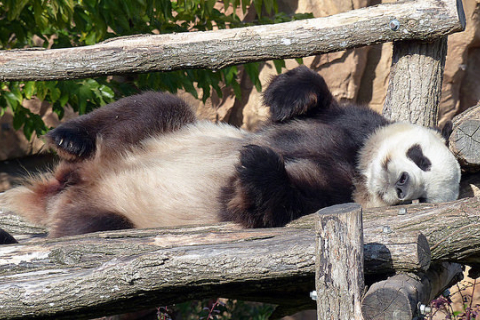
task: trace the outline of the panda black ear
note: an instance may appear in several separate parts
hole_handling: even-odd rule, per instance
[[[447,147],[448,147],[449,143],[449,139],[451,134],[453,131],[453,123],[451,120],[447,120],[449,121],[446,121],[443,127],[441,128],[437,126],[430,128],[441,134],[444,139],[445,139]]]
[[[270,120],[274,122],[283,122],[299,116],[310,116],[331,105],[334,101],[333,97],[324,80],[321,76],[305,66],[300,66],[283,74],[277,76],[273,79],[264,93],[263,97],[265,106],[270,107]]]
[[[448,120],[444,125],[441,131],[441,133],[444,138],[447,142],[447,145],[451,134],[453,131],[453,122],[450,120]]]

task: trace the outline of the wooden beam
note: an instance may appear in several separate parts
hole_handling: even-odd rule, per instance
[[[465,21],[461,0],[418,0],[412,1],[383,4],[342,13],[328,17],[268,25],[213,31],[158,35],[148,35],[116,38],[91,46],[61,49],[43,50],[4,50],[0,52],[0,81],[74,79],[115,74],[136,73],[194,68],[219,69],[224,67],[248,62],[278,59],[304,57],[383,42],[415,39],[420,40],[436,39],[464,29]]]
[[[0,294],[5,307],[0,309],[0,318],[26,318],[36,316],[58,318],[76,316],[80,313],[90,316],[124,312],[128,306],[144,307],[175,302],[180,296],[186,299],[206,297],[213,294],[232,297],[232,293],[257,299],[253,294],[266,296],[266,292],[277,293],[297,287],[304,291],[313,286],[314,272],[314,224],[312,215],[300,219],[285,228],[242,230],[233,224],[159,230],[130,230],[109,232],[59,239],[29,241],[28,243],[0,246]],[[428,204],[379,208],[365,210],[363,216],[365,246],[369,246],[369,235],[386,236],[411,232],[422,232],[428,240],[433,261],[455,261],[466,264],[480,263],[480,230],[479,198],[470,198],[442,204]],[[0,220],[0,227],[10,231],[2,225],[3,218],[10,215],[3,214]],[[119,306],[118,301],[128,302]],[[377,244],[381,240],[372,240]]]
[[[438,294],[457,282],[463,278],[463,271],[458,263],[444,263],[433,265],[427,272],[418,274],[398,274],[391,277],[386,280],[375,283],[368,290],[363,300],[362,306],[363,320],[393,319],[413,319],[417,316],[420,316],[419,311],[420,304],[428,305]]]
[[[413,123],[428,127],[435,127],[437,124],[438,105],[440,100],[444,69],[447,51],[447,37],[442,37],[432,41],[403,41],[395,42],[393,48],[393,54],[389,82],[386,99],[383,111],[383,115],[389,119],[395,121],[401,121]]]
[[[286,292],[308,299],[308,291],[314,289],[315,259],[315,234],[312,221],[301,220],[285,228],[243,230],[233,224],[150,230],[128,230],[107,232],[55,239],[30,240],[24,244],[0,246],[0,293],[4,307],[0,309],[0,318],[27,318],[37,316],[59,319],[79,316],[89,317],[126,312],[129,308],[138,309],[179,302],[179,299],[195,299],[219,295],[234,298],[248,297],[257,301],[271,301],[272,297],[281,297]],[[415,257],[419,244],[405,243],[412,253],[404,254],[407,250],[388,249],[388,245],[379,246],[375,243],[367,251],[381,262],[366,260],[365,265],[373,264],[376,272],[382,264],[387,272],[393,272],[392,266],[400,266],[395,257],[396,253],[400,259]],[[424,261],[428,260],[425,256],[414,263],[407,261],[405,265],[425,268]],[[129,302],[119,305],[118,301]]]
[[[317,296],[317,319],[341,319],[362,320],[361,309],[361,300],[364,288],[362,208],[357,204],[342,204],[322,209],[317,213],[316,232],[316,275],[315,279]]]

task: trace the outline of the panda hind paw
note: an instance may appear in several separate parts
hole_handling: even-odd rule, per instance
[[[78,160],[87,158],[92,155],[95,149],[95,140],[87,134],[76,128],[62,127],[62,126],[53,130],[46,135],[47,141],[50,147],[57,151],[58,155],[65,160]]]

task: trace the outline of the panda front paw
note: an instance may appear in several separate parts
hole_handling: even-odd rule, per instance
[[[223,189],[221,198],[224,205],[223,219],[234,221],[241,224],[245,227],[253,228],[260,227],[276,227],[283,226],[291,220],[291,214],[289,209],[290,193],[289,179],[286,171],[283,159],[280,155],[270,148],[254,145],[247,145],[240,152],[240,162],[236,168],[236,174],[232,177],[228,186]]]
[[[46,136],[49,146],[56,150],[59,156],[67,160],[78,160],[87,158],[91,156],[95,150],[95,139],[90,136],[85,132],[81,131],[78,127],[69,127],[61,126],[49,132]]]
[[[273,150],[269,148],[256,145],[246,145],[240,152],[240,165],[237,166],[237,172],[240,180],[246,191],[251,197],[255,199],[255,206],[262,206],[265,202],[269,200],[270,196],[276,185],[282,185],[287,178],[283,158]]]

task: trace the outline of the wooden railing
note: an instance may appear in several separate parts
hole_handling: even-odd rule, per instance
[[[460,263],[479,263],[480,240],[469,227],[480,218],[472,209],[480,204],[476,198],[440,205],[426,205],[363,211],[351,204],[328,208],[281,229],[242,230],[233,224],[171,229],[115,231],[52,240],[38,239],[31,235],[44,235],[44,231],[24,223],[9,213],[0,214],[0,227],[26,240],[20,244],[0,246],[0,318],[7,319],[92,317],[119,313],[212,295],[268,301],[283,305],[305,303],[290,297],[299,296],[306,300],[316,278],[318,319],[409,319],[418,313],[418,306],[426,303],[461,274]],[[124,37],[85,47],[47,50],[13,50],[0,52],[0,81],[67,79],[139,72],[163,71],[187,68],[204,68],[217,69],[234,64],[271,59],[297,58],[384,42],[394,42],[394,54],[384,114],[389,117],[429,125],[435,124],[446,53],[446,36],[466,28],[461,0],[418,0],[379,5],[327,17],[257,27],[179,34]],[[371,287],[364,295],[364,273]],[[316,232],[313,220],[316,215],[318,220]],[[456,222],[445,227],[445,221]],[[468,230],[468,242],[463,241]]]

